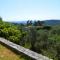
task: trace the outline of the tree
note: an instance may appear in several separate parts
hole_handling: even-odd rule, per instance
[[[2,17],[0,17],[0,21],[2,21]]]
[[[47,33],[48,35],[47,31],[42,30],[38,30],[40,31],[37,31],[37,36],[36,34],[37,38],[35,42],[34,46],[37,52],[41,53],[42,48],[44,50],[48,48],[48,37]]]
[[[30,20],[27,21],[27,26],[28,26],[32,25],[32,21]]]
[[[31,45],[31,49],[35,51],[35,50],[34,46],[36,41],[37,35],[36,31],[37,33],[36,28],[32,28],[34,27],[30,28],[29,37],[30,37]]]
[[[32,25],[37,26],[42,26],[44,22],[42,21],[37,20],[39,21],[34,21],[34,24]]]

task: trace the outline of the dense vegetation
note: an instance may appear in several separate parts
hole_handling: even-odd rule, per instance
[[[37,52],[47,56],[55,60],[60,60],[60,29],[59,25],[53,26],[44,26],[44,22],[39,21],[35,21],[33,24],[32,21],[27,21],[27,24],[23,25],[25,24],[16,24],[5,22],[4,23],[0,17],[0,36],[5,38],[13,42],[23,46]]]

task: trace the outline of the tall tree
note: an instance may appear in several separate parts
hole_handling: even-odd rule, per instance
[[[0,17],[0,21],[2,21],[2,17]]]
[[[31,26],[32,25],[32,21],[30,20],[27,21],[27,26]]]
[[[42,21],[37,20],[39,21],[34,21],[34,26],[42,26],[44,22]]]

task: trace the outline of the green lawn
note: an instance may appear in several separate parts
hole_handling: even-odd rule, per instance
[[[26,60],[24,58],[17,54],[11,51],[11,50],[4,46],[0,44],[0,60]]]

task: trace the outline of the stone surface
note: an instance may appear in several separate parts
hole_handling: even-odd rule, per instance
[[[47,57],[42,55],[32,51],[21,46],[11,42],[10,41],[3,38],[0,38],[0,42],[1,42],[7,45],[13,49],[13,48],[17,50],[17,51],[22,53],[36,60],[52,60],[54,59],[50,59]]]

